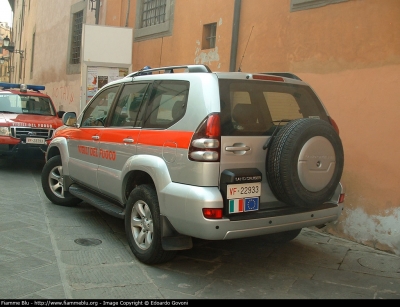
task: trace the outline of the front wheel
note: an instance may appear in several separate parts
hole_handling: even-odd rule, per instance
[[[167,251],[162,248],[161,235],[161,230],[160,213],[157,195],[153,187],[149,185],[140,185],[131,192],[127,202],[125,221],[125,229],[129,245],[133,253],[138,260],[146,264],[155,264],[168,261],[175,257],[177,251]]]
[[[45,194],[49,200],[53,203],[57,205],[66,206],[73,206],[81,202],[81,200],[77,198],[68,196],[67,198],[64,194],[65,191],[63,182],[64,180],[63,171],[61,158],[59,155],[51,158],[47,162],[43,168],[41,178],[42,187]]]

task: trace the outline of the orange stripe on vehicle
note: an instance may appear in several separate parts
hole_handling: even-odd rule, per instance
[[[194,132],[183,131],[161,130],[142,130],[140,134],[139,144],[143,145],[156,146],[163,146],[165,142],[172,142],[176,143],[178,148],[188,148],[192,137]]]
[[[138,139],[142,129],[122,129],[108,128],[104,128],[100,133],[100,142],[113,143],[124,143],[123,139],[132,139],[136,145]]]
[[[55,136],[53,137],[62,137],[66,138],[70,140],[88,141],[93,141],[93,136],[98,135],[100,130],[97,128],[91,128],[81,129],[70,127],[72,128],[67,128],[56,132]]]
[[[177,148],[188,148],[194,132],[183,131],[161,130],[128,129],[102,128],[104,129],[93,128],[77,129],[75,128],[71,129],[67,129],[57,132],[56,137],[65,137],[70,139],[85,140],[93,140],[92,136],[96,135],[100,136],[99,142],[114,143],[126,143],[122,140],[126,138],[131,138],[134,140],[134,144],[139,144],[151,146],[163,146],[167,142],[173,142],[177,144]]]

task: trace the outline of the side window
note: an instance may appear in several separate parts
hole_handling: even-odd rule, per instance
[[[208,49],[215,48],[216,44],[216,35],[217,23],[211,23],[213,24],[208,24],[203,26],[203,32],[202,45],[202,49]]]
[[[143,127],[148,128],[168,128],[182,118],[186,110],[187,100],[189,89],[189,81],[161,81],[155,83],[151,95],[148,107],[145,116]]]
[[[149,83],[141,83],[137,84],[129,84],[125,85],[123,90],[119,98],[114,112],[112,117],[111,126],[117,127],[126,126],[136,127],[140,127],[142,123],[138,118],[139,111],[142,104],[146,97],[146,92],[148,88]]]
[[[90,105],[86,108],[82,118],[82,122],[81,127],[98,126],[104,126],[108,114],[111,106],[119,87],[115,86],[116,87],[109,88],[100,92],[90,103]]]

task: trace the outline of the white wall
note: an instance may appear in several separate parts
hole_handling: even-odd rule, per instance
[[[127,72],[131,71],[132,65],[133,28],[128,28],[114,27],[98,25],[90,25],[86,24],[83,26],[82,47],[82,52],[81,81],[82,88],[81,93],[81,103],[80,108],[83,109],[87,101],[90,97],[87,95],[89,86],[88,81],[88,69],[95,67],[99,69],[104,66],[104,70],[116,68],[126,68]]]

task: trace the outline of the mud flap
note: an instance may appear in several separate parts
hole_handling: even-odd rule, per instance
[[[193,248],[192,238],[189,236],[182,235],[177,232],[174,228],[169,221],[167,217],[160,215],[161,223],[162,239],[161,237],[162,248],[165,250],[184,250]]]

